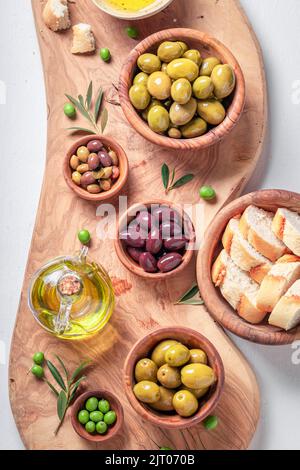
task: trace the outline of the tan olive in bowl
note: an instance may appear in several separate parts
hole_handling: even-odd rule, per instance
[[[210,341],[198,332],[188,328],[178,326],[172,327],[162,328],[152,332],[141,339],[133,346],[126,359],[124,367],[124,384],[125,390],[128,400],[139,416],[152,424],[162,428],[173,429],[185,429],[200,423],[208,416],[212,414],[220,399],[224,384],[224,369],[222,361],[216,349]],[[210,388],[206,395],[199,398],[199,405],[197,410],[191,417],[185,417],[181,416],[174,411],[157,411],[149,405],[138,400],[133,390],[136,384],[135,373],[135,367],[139,360],[146,358],[150,358],[153,351],[158,344],[167,340],[171,340],[181,343],[189,349],[200,349],[206,353],[207,359],[207,365],[213,369],[216,379],[215,383]],[[181,389],[181,385],[177,388]]]

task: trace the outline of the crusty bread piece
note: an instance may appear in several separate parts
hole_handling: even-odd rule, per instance
[[[279,301],[276,305],[271,314],[269,318],[269,324],[282,328],[286,330],[289,330],[297,326],[300,322],[300,280],[297,280],[289,289],[283,297]]]
[[[280,299],[287,291],[296,280],[300,278],[300,258],[292,255],[285,255],[282,260],[281,257],[272,267],[269,272],[263,280],[258,293],[257,300],[257,305],[264,311],[271,312]]]
[[[300,256],[300,217],[297,213],[285,208],[279,208],[276,213],[273,220],[272,225],[272,229],[274,233],[279,239],[283,241],[288,248],[296,255]]]
[[[263,279],[270,269],[272,264],[269,260],[258,252],[253,247],[248,241],[244,239],[239,229],[239,219],[233,218],[229,221],[222,238],[223,247],[230,256],[237,266],[243,270],[247,271],[252,279],[259,283],[261,283]]]
[[[272,230],[272,222],[274,215],[274,213],[266,211],[253,205],[249,205],[246,209],[240,219],[239,225],[239,229],[245,239],[260,253],[270,260],[274,262],[284,254],[289,251],[285,244],[275,236]]]
[[[212,279],[215,285],[220,288],[220,290],[223,296],[232,307],[237,311],[239,315],[247,321],[254,324],[259,323],[264,319],[266,313],[257,307],[256,298],[259,289],[259,285],[252,280],[245,271],[242,271],[232,260],[225,250],[222,250],[212,267]]]
[[[71,27],[71,23],[69,13],[68,3],[67,0],[48,0],[44,8],[43,13],[43,19],[45,23],[51,30],[56,31],[65,30]]]
[[[95,51],[96,46],[95,42],[95,38],[90,25],[89,24],[79,23],[81,24],[74,25],[72,29],[73,29],[73,43],[71,51],[74,54],[82,54]]]

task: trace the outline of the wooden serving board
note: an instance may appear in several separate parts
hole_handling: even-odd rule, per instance
[[[100,241],[95,234],[100,218],[95,215],[97,206],[76,197],[65,184],[62,173],[63,158],[67,149],[76,138],[68,135],[65,129],[70,123],[63,114],[64,92],[73,95],[85,92],[91,78],[96,87],[103,86],[107,97],[116,99],[113,84],[117,85],[121,66],[135,41],[128,38],[124,31],[126,23],[110,17],[98,10],[90,0],[78,0],[69,4],[73,23],[86,22],[93,26],[98,47],[109,46],[113,59],[110,64],[103,64],[98,55],[74,56],[70,53],[72,32],[55,34],[44,26],[41,16],[44,1],[32,0],[44,69],[48,108],[48,141],[45,173],[42,191],[11,348],[9,376],[11,405],[17,425],[25,446],[30,449],[157,449],[157,445],[166,445],[176,449],[246,449],[254,433],[259,415],[259,393],[255,377],[247,361],[206,311],[204,307],[174,306],[173,302],[190,287],[195,278],[195,261],[179,279],[156,283],[143,280],[126,271],[117,258],[111,240]],[[266,101],[265,80],[261,53],[254,34],[238,2],[234,0],[175,0],[169,8],[155,17],[137,23],[141,39],[156,31],[174,26],[196,28],[214,35],[228,46],[239,60],[245,75],[247,91],[246,108],[240,122],[229,137],[220,144],[201,153],[184,153],[168,151],[147,142],[134,131],[125,120],[119,106],[106,103],[109,111],[108,135],[114,136],[127,152],[130,163],[130,175],[127,193],[129,204],[152,198],[165,198],[160,176],[161,164],[165,162],[177,169],[178,175],[187,172],[194,172],[196,177],[189,185],[174,191],[168,196],[170,201],[193,204],[201,218],[201,228],[204,229],[219,208],[239,194],[252,173],[260,156],[266,125]],[[202,425],[183,431],[164,431],[142,421],[126,400],[122,386],[122,369],[125,357],[137,339],[159,326],[182,325],[192,327],[207,336],[219,350],[225,365],[226,381],[224,392],[216,412],[220,421],[218,428],[210,432],[205,430]],[[34,320],[27,305],[27,290],[30,277],[45,261],[61,254],[71,253],[78,249],[77,230],[83,227],[89,228],[93,237],[91,256],[106,267],[114,282],[118,302],[113,317],[105,330],[86,342],[60,341],[43,331]],[[50,358],[59,353],[70,367],[76,366],[82,358],[91,357],[95,365],[88,374],[87,388],[107,388],[116,393],[124,407],[126,425],[119,436],[105,444],[90,444],[76,435],[71,426],[69,415],[56,438],[52,433],[57,424],[55,399],[45,384],[38,382],[28,373],[33,352],[41,350]],[[219,200],[214,204],[199,202],[198,189],[204,183],[213,185],[217,192]]]

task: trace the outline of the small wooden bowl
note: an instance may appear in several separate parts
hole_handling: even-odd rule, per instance
[[[63,165],[63,172],[66,183],[78,196],[86,200],[94,202],[100,202],[114,199],[121,191],[124,187],[128,179],[129,168],[127,156],[123,149],[113,138],[102,135],[89,135],[83,137],[75,142],[69,149],[65,157]],[[112,149],[117,155],[119,159],[119,163],[120,175],[118,180],[113,185],[111,189],[97,194],[92,194],[87,191],[73,182],[71,176],[73,171],[70,166],[69,162],[72,155],[76,154],[77,149],[81,146],[86,146],[89,141],[99,139],[106,146]]]
[[[146,279],[159,280],[164,280],[176,276],[184,270],[190,262],[193,256],[195,239],[193,224],[188,215],[176,204],[161,200],[152,200],[142,203],[138,203],[131,206],[120,218],[117,228],[115,243],[115,249],[118,256],[123,265],[134,274],[135,274]],[[129,223],[135,218],[135,214],[141,209],[147,207],[148,209],[153,205],[158,205],[156,204],[164,205],[176,210],[183,218],[184,224],[187,224],[187,227],[190,227],[190,230],[193,235],[183,256],[182,262],[178,267],[171,271],[166,273],[156,272],[158,273],[149,273],[144,271],[139,264],[132,259],[128,254],[124,242],[119,239],[119,233],[128,226]]]
[[[140,20],[154,15],[158,13],[167,7],[174,0],[157,0],[153,3],[149,5],[141,10],[135,11],[125,11],[119,10],[110,6],[105,0],[92,0],[95,5],[101,10],[110,15],[120,19],[127,20]]]
[[[142,41],[132,50],[123,66],[120,77],[119,86],[119,91],[120,103],[126,117],[135,130],[148,140],[155,144],[172,149],[185,150],[200,150],[220,142],[234,127],[240,118],[244,109],[245,97],[245,80],[241,69],[236,59],[230,51],[219,41],[202,32],[196,30],[183,28],[175,28],[161,31],[153,34]],[[153,132],[131,104],[129,97],[129,89],[132,83],[137,67],[137,60],[140,55],[146,52],[155,52],[160,43],[167,40],[173,41],[178,40],[185,41],[192,48],[199,49],[203,57],[216,56],[224,63],[230,64],[234,69],[236,77],[236,87],[230,99],[230,103],[227,109],[227,114],[225,120],[219,125],[215,127],[202,136],[196,138],[186,139],[175,139]]]
[[[172,327],[162,328],[152,332],[137,342],[130,351],[126,359],[124,367],[124,385],[126,394],[129,401],[132,406],[142,419],[144,419],[159,427],[169,429],[184,429],[195,425],[201,422],[212,413],[219,401],[223,390],[225,374],[223,364],[220,356],[216,349],[210,341],[199,333],[191,329],[178,326],[180,327]],[[208,363],[213,369],[217,378],[217,382],[210,390],[206,398],[200,399],[200,405],[196,414],[188,418],[181,417],[174,412],[165,413],[154,410],[145,404],[141,403],[135,396],[133,392],[133,388],[135,384],[134,371],[136,363],[141,359],[149,356],[154,347],[160,342],[167,339],[173,339],[181,342],[190,348],[198,348],[202,349],[206,352],[208,359]]]
[[[81,437],[91,442],[104,442],[108,440],[113,438],[120,430],[123,425],[124,419],[123,407],[118,399],[115,395],[110,392],[106,390],[98,389],[100,390],[89,391],[82,394],[78,397],[72,406],[71,411],[71,419],[72,425],[77,434]],[[117,416],[117,420],[113,425],[108,427],[107,433],[102,435],[98,434],[91,434],[86,431],[84,426],[77,420],[77,416],[80,410],[84,409],[85,401],[92,396],[94,396],[101,400],[103,398],[108,400],[111,405],[111,409],[116,412]]]
[[[225,228],[229,220],[233,217],[241,213],[251,204],[267,210],[275,212],[278,207],[284,207],[300,213],[300,194],[282,190],[262,190],[251,193],[237,199],[222,209],[215,217],[213,221],[207,230],[205,239],[198,256],[197,267],[197,276],[200,290],[206,306],[213,318],[230,331],[243,338],[253,342],[269,345],[277,345],[288,344],[300,338],[300,326],[287,332],[277,327],[268,324],[267,320],[260,324],[254,325],[247,322],[237,314],[222,296],[219,291],[214,285],[211,278],[211,270],[213,262],[220,249],[218,246]]]

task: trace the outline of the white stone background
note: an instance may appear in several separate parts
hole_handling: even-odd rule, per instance
[[[31,9],[30,0],[0,0],[0,80],[7,85],[6,105],[0,104],[0,152],[1,156],[0,185],[0,209],[1,219],[0,242],[1,250],[0,295],[2,302],[0,321],[0,384],[1,402],[0,449],[24,449],[10,410],[7,382],[7,366],[10,342],[18,306],[19,298],[39,197],[44,167],[46,139],[46,112],[43,75]],[[300,115],[300,67],[299,52],[300,30],[300,0],[241,0],[260,42],[264,56],[268,86],[270,114],[270,135],[263,166],[252,179],[247,189],[270,188],[281,188],[299,191],[300,156],[299,151]],[[300,410],[299,401],[300,379],[300,365],[292,365],[292,347],[265,347],[249,343],[232,336],[233,340],[248,358],[257,376],[261,393],[261,418],[250,449],[300,449]],[[3,99],[0,86],[0,103]],[[298,87],[298,92],[292,87]]]

